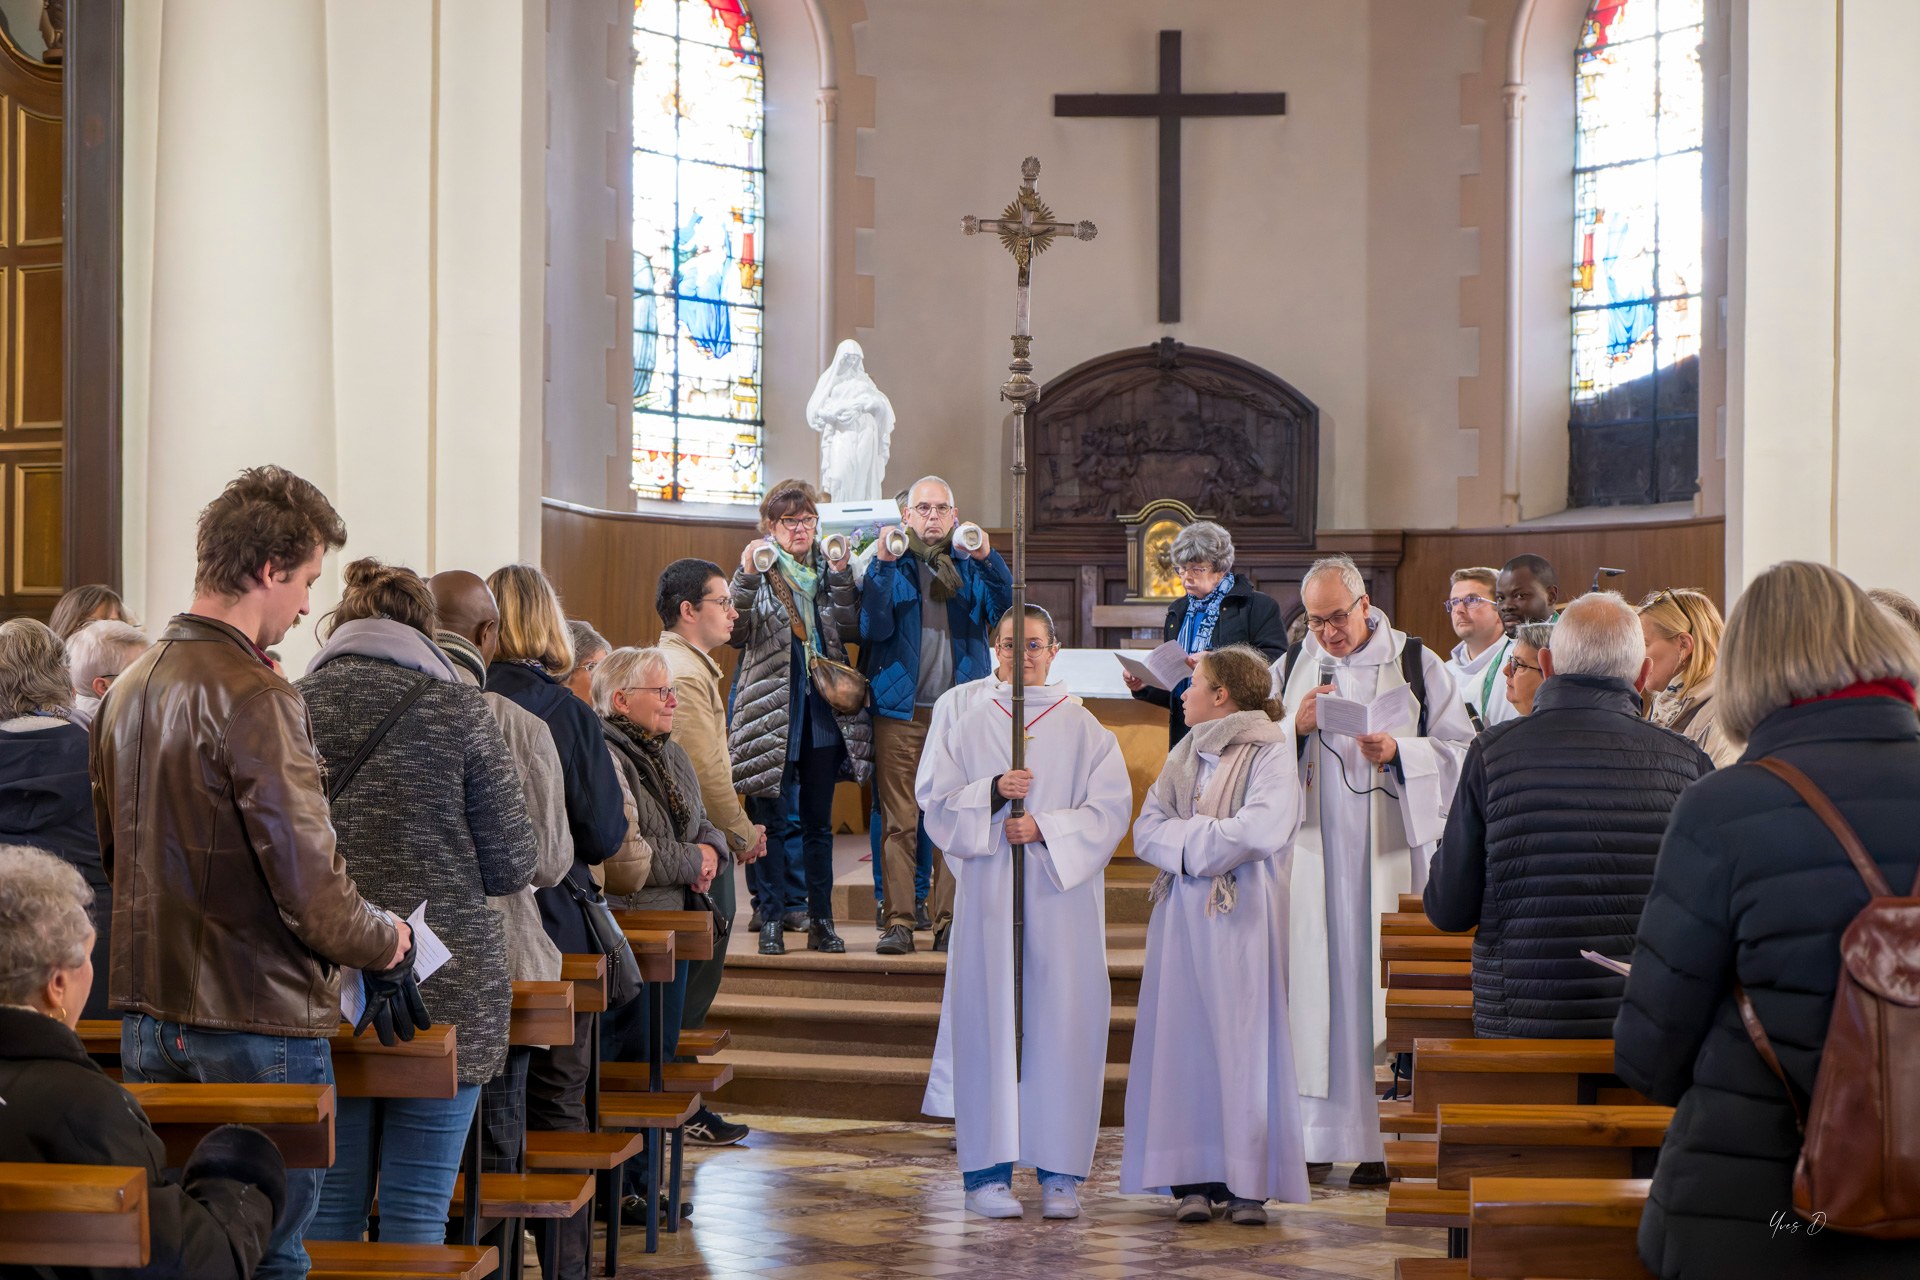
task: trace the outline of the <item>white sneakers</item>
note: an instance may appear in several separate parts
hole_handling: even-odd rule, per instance
[[[1043,1219],[1074,1219],[1079,1216],[1080,1208],[1077,1193],[1077,1183],[1070,1177],[1056,1176],[1042,1182],[1042,1199]]]
[[[990,1219],[1010,1219],[1023,1217],[1023,1205],[1014,1197],[1008,1184],[996,1183],[966,1193],[965,1206],[968,1211]]]
[[[966,1193],[965,1206],[968,1211],[990,1219],[1011,1219],[1023,1217],[1024,1207],[1014,1196],[1008,1183],[994,1183]],[[1047,1179],[1042,1185],[1042,1217],[1048,1219],[1075,1219],[1081,1214],[1076,1182],[1067,1176]]]

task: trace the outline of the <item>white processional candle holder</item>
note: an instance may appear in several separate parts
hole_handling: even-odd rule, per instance
[[[978,551],[985,543],[985,534],[981,527],[971,522],[963,522],[955,530],[952,541],[953,545],[970,554]]]
[[[777,552],[772,544],[764,541],[754,546],[751,561],[757,573],[764,574],[771,570],[777,562]]]

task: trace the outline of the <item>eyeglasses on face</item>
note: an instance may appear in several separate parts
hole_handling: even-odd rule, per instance
[[[597,658],[582,662],[577,665],[579,670],[590,675],[595,672],[604,660],[604,654],[601,658]]]
[[[1032,655],[1056,647],[1055,643],[1035,638],[1026,641],[1026,653]],[[1002,654],[1011,655],[1014,651],[1014,643],[1010,640],[1001,640],[996,643],[996,650]]]
[[[812,532],[817,530],[819,521],[817,517],[782,517],[777,522],[780,527],[791,533]]]
[[[956,508],[950,503],[923,503],[912,504],[909,510],[924,519],[939,516],[943,517],[953,512]]]
[[[1355,597],[1346,609],[1321,618],[1311,614],[1306,615],[1306,626],[1310,632],[1319,633],[1331,627],[1336,629],[1345,626],[1351,616],[1353,609],[1365,596],[1365,592]]]
[[[671,684],[662,686],[632,686],[623,691],[629,694],[636,693],[647,693],[652,695],[661,702],[668,704],[677,703],[677,695],[673,686]]]
[[[1482,604],[1494,604],[1493,600],[1487,597],[1476,594],[1470,594],[1459,597],[1450,597],[1445,601],[1443,606],[1449,613],[1463,609],[1470,610]]]
[[[1517,670],[1529,670],[1544,675],[1544,670],[1542,666],[1522,661],[1516,656],[1510,656],[1504,668],[1505,674],[1511,676],[1517,674]]]
[[[717,596],[704,596],[698,602],[696,607],[703,607],[707,605],[714,605],[733,612],[734,607],[730,593]]]

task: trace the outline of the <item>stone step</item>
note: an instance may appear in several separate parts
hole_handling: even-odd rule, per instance
[[[745,995],[733,992],[731,974],[726,987],[715,997],[709,1021],[728,1027],[734,1048],[751,1051],[902,1058],[929,1058],[935,1045],[941,1005],[939,1000],[869,1000],[799,996]],[[1123,1063],[1130,1059],[1137,1011],[1131,1006],[1115,1006],[1110,1021],[1108,1061]]]
[[[1115,860],[1106,871],[1106,905],[1109,924],[1120,923],[1144,926],[1150,912],[1145,893],[1155,873],[1153,868],[1131,857]],[[873,921],[877,902],[871,878],[871,863],[862,861],[853,874],[840,876],[833,889],[833,906],[836,922]]]
[[[926,1120],[920,1109],[931,1064],[931,1056],[875,1058],[850,1055],[743,1050],[735,1048],[718,1056],[735,1070],[726,1095],[727,1111],[895,1122]],[[1127,1070],[1125,1063],[1109,1063],[1106,1069],[1101,1124],[1115,1126],[1122,1124]]]

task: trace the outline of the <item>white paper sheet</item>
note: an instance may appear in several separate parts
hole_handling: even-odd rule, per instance
[[[414,978],[422,984],[451,958],[451,953],[426,921],[427,902],[423,900],[406,920],[413,934],[415,951]],[[359,970],[347,969],[342,974],[340,1005],[343,1020],[350,1024],[356,1024],[365,1008],[364,978]]]
[[[1187,655],[1178,640],[1166,642],[1146,654],[1145,659],[1137,659],[1126,653],[1115,653],[1123,669],[1151,687],[1170,692],[1183,680],[1188,679],[1192,671],[1187,662]]]
[[[1603,956],[1590,950],[1582,949],[1579,954],[1582,958],[1592,963],[1622,976],[1630,976],[1630,963]]]
[[[1355,737],[1382,732],[1391,727],[1405,723],[1414,717],[1411,688],[1403,684],[1393,687],[1367,703],[1323,693],[1314,702],[1316,722],[1321,732]]]

